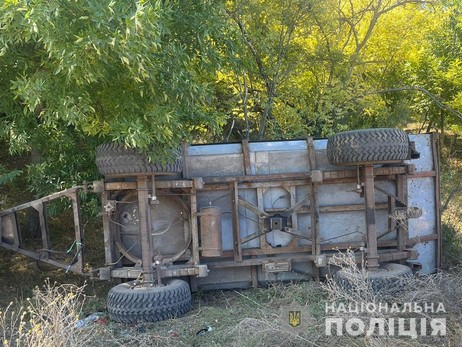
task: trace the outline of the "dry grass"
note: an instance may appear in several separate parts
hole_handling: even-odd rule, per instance
[[[417,325],[417,331],[414,337],[400,337],[397,328],[391,333],[386,325],[382,335],[378,336],[379,329],[374,330],[374,334],[365,334],[355,337],[344,334],[339,341],[346,346],[375,346],[379,347],[402,346],[458,346],[462,340],[462,321],[461,317],[462,303],[462,278],[459,273],[447,273],[441,272],[431,275],[403,278],[398,281],[399,285],[390,292],[378,292],[372,289],[366,278],[362,275],[363,271],[355,262],[351,251],[334,258],[335,265],[340,267],[345,271],[351,274],[348,288],[344,287],[331,277],[322,286],[328,295],[326,302],[336,308],[343,307],[355,309],[359,307],[359,312],[354,312],[339,310],[330,310],[330,317],[341,318],[345,321],[352,317],[362,319],[366,324],[366,331],[371,318],[381,319],[385,322],[390,322],[391,317],[395,322],[402,317],[407,323],[411,319],[416,319]],[[433,318],[444,318],[447,324],[445,336],[430,336],[431,328],[427,329],[426,335],[422,336],[419,324],[423,319],[427,319],[427,324]],[[434,309],[430,310],[408,309],[415,306],[423,308],[427,305],[433,305]],[[389,309],[365,310],[367,304],[371,304],[370,308],[382,306]],[[444,307],[445,311],[436,312],[439,307]]]
[[[388,298],[369,292],[370,288],[361,276],[357,276],[351,287],[347,290],[329,278],[324,283],[306,282],[288,284],[276,283],[265,289],[252,289],[240,291],[223,291],[201,292],[193,294],[193,310],[181,318],[151,324],[126,325],[109,322],[105,325],[91,325],[78,330],[74,324],[84,311],[89,313],[100,305],[104,305],[105,297],[100,298],[98,303],[93,302],[82,307],[84,300],[83,290],[88,288],[72,286],[46,285],[40,290],[35,289],[33,298],[25,302],[24,309],[12,310],[17,305],[9,306],[0,316],[0,331],[4,339],[3,346],[141,346],[249,346],[372,346],[376,347],[431,346],[458,346],[462,340],[462,278],[459,274],[439,273],[434,275],[412,278],[405,281],[399,296]],[[358,313],[326,312],[326,304],[383,302],[383,300],[391,300],[401,306],[406,303],[442,303],[446,309],[447,335],[443,337],[435,336],[404,337],[389,335],[332,336],[326,336],[326,319],[334,317],[348,318],[357,316],[362,319],[400,317],[432,318],[433,313],[418,313],[412,312],[395,314],[388,312],[362,312]],[[351,260],[351,254],[338,256],[336,264],[353,273],[362,272]],[[298,327],[290,327],[287,315],[288,310],[301,310],[303,323]],[[208,328],[202,334],[196,335],[201,329]]]
[[[92,329],[80,329],[76,324],[79,318],[84,300],[83,287],[79,287],[67,284],[63,285],[51,284],[48,280],[43,287],[35,289],[32,298],[26,300],[25,305],[17,305],[19,308],[15,312],[13,303],[9,304],[6,309],[0,312],[0,325],[2,336],[2,343],[4,347],[23,346],[45,347],[54,346],[87,346],[92,334]]]

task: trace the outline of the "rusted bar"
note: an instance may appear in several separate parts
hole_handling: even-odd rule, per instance
[[[242,261],[242,256],[240,238],[240,231],[239,208],[239,204],[238,185],[236,180],[235,182],[231,183],[231,187],[232,193],[231,195],[232,199],[232,219],[233,237],[234,261]]]
[[[411,252],[403,251],[399,251],[397,252],[393,252],[381,254],[379,254],[379,260],[381,263],[384,262],[403,261],[403,262],[407,259],[411,259],[412,255]]]
[[[250,182],[254,181],[255,182],[292,180],[299,179],[310,179],[311,175],[312,174],[304,172],[306,173],[300,173],[278,174],[256,175],[249,175],[229,177],[204,177],[204,183],[208,184],[219,183],[232,183],[236,181],[239,182]]]
[[[351,248],[357,248],[366,246],[364,242],[359,241],[359,242],[330,243],[321,245],[321,250],[339,250]],[[406,247],[412,247],[417,244],[435,240],[438,238],[438,234],[432,234],[430,235],[420,236],[407,240]],[[378,240],[377,244],[379,248],[384,248],[397,247],[397,240]]]
[[[440,156],[439,137],[439,133],[433,133],[431,138],[432,142],[432,147],[433,163],[435,172],[436,172],[434,181],[435,187],[435,200],[436,229],[436,233],[438,236],[437,241],[436,268],[441,269],[442,244],[441,233],[441,213],[442,213],[440,185]]]
[[[411,178],[424,178],[433,177],[437,177],[439,176],[439,172],[435,171],[423,171],[421,172],[417,172],[411,176],[413,177]]]
[[[258,280],[258,276],[257,265],[254,265],[250,267],[251,280],[251,284],[253,288],[258,288],[259,285]],[[254,258],[254,256],[251,257]]]
[[[319,182],[316,180],[310,180],[310,205],[311,225],[311,229],[312,255],[316,256],[321,254],[320,237],[320,228],[319,223],[320,215],[320,211],[318,199],[319,187]],[[315,151],[313,138],[309,137],[307,140],[308,157],[311,171],[317,170],[316,152]],[[319,267],[315,266],[313,269],[315,277],[318,278],[320,273]],[[323,173],[321,173],[323,179]]]
[[[46,215],[46,207],[42,202],[38,202],[38,203],[32,205],[32,206],[38,213],[39,217],[39,221],[41,233],[42,242],[44,250],[45,249],[50,249],[50,240],[49,236],[48,225]]]
[[[311,180],[311,173],[304,172],[302,173],[273,174],[265,175],[248,175],[231,177],[204,177],[203,179],[205,184],[225,184],[236,180],[242,184],[253,182],[260,185],[269,184],[276,186],[281,185],[274,181],[286,180],[291,182],[284,182],[296,185],[301,184],[306,184],[306,180]],[[356,171],[352,170],[339,170],[337,171],[322,171],[323,183],[342,183],[356,180]],[[156,188],[188,188],[193,186],[192,180],[173,180],[171,181],[156,181]],[[406,167],[390,167],[388,168],[376,168],[375,171],[376,180],[380,180],[382,176],[392,176],[400,174],[404,174],[407,172]],[[136,182],[107,182],[105,185],[106,190],[113,190],[136,189]],[[411,176],[415,178],[436,177],[437,171],[425,171],[423,172],[417,172]],[[254,189],[257,186],[247,186]],[[387,179],[392,177],[383,177]]]
[[[305,246],[301,246],[288,249],[288,247],[280,247],[274,248],[270,247],[262,249],[257,248],[243,249],[241,254],[244,256],[263,255],[268,254],[268,255],[290,253],[311,253],[312,251],[311,245],[307,245]],[[321,243],[320,247],[322,251],[326,251],[333,250],[331,251],[345,250],[347,249],[364,247],[366,242],[358,241],[355,242]],[[434,240],[438,238],[437,234],[423,236],[417,237],[407,240],[406,247],[411,247],[419,243],[423,243]],[[397,247],[397,240],[378,240],[377,243],[378,248],[384,248]],[[232,257],[234,253],[231,251],[223,251],[223,258]]]
[[[357,176],[356,170],[340,170],[336,171],[323,171],[323,181],[326,181],[334,179],[351,178],[355,178],[355,181]],[[403,174],[407,172],[406,166],[399,166],[395,167],[381,167],[375,169],[375,176],[387,176],[392,175]]]
[[[261,176],[246,176],[246,180],[239,180],[239,188],[264,188],[279,187],[282,182],[275,180],[273,181],[269,180],[257,181],[256,177],[263,177]],[[218,190],[225,190],[229,188],[229,183],[235,181],[237,177],[216,177],[214,178],[208,177],[203,178],[205,186],[202,189],[211,191]],[[349,176],[345,177],[329,178],[329,175],[333,173],[333,172],[322,171],[323,177],[322,184],[356,183],[357,180],[356,171],[347,170],[341,172],[347,172]],[[293,174],[289,174],[285,180],[284,185],[292,185],[294,186],[305,185],[311,181],[311,176],[303,178],[291,178]],[[375,181],[387,181],[394,180],[397,173],[393,174],[391,173],[386,175],[375,176]],[[421,172],[411,177],[416,178],[435,177],[435,171],[429,171],[427,172]],[[406,170],[404,169],[399,171],[399,174],[403,174]],[[383,169],[381,168],[376,168],[375,170]],[[253,181],[249,178],[254,177]],[[335,171],[336,174],[341,171]],[[237,176],[242,178],[244,176]],[[303,175],[307,175],[305,172]]]
[[[77,261],[73,266],[78,268],[78,272],[83,272],[84,270],[83,240],[82,227],[80,211],[80,201],[77,190],[76,192],[75,190],[71,197],[72,203],[73,214],[74,222],[74,227],[76,246],[76,254],[73,260]],[[47,231],[47,241],[49,244],[48,235],[48,228]]]
[[[240,239],[241,244],[244,244],[254,239],[261,237],[261,236],[266,234],[268,232],[262,232],[259,230],[247,236]]]
[[[244,172],[245,175],[251,175],[251,166],[250,155],[249,142],[247,139],[243,139],[242,142],[242,152],[243,156]]]
[[[196,278],[200,273],[200,269],[198,267],[194,267],[181,265],[172,265],[174,266],[163,267],[165,266],[160,267],[160,273],[162,278],[170,277],[174,277],[193,276],[195,277],[191,277],[192,282],[196,282]],[[139,278],[142,274],[142,270],[137,268],[129,267],[111,269],[111,278]],[[192,292],[195,285],[197,288],[197,283],[191,286]]]
[[[38,253],[28,250],[21,248],[19,248],[14,245],[9,244],[1,241],[0,246],[1,246],[7,249],[12,250],[26,256],[39,261],[55,266],[59,268],[64,269],[81,274],[85,274],[81,269],[79,266],[76,270],[76,264],[71,265],[61,262],[50,259],[43,259],[42,255]]]
[[[182,144],[181,149],[181,153],[183,161],[183,177],[185,178],[189,178],[189,176],[188,151],[189,145],[185,140]]]
[[[319,220],[320,216],[318,200],[317,198],[318,194],[318,184],[312,184],[310,192],[310,199],[311,225],[312,247],[312,254],[319,255],[321,254],[320,242],[319,227]]]
[[[397,245],[399,251],[403,251],[406,246],[406,241],[408,238],[408,220],[407,218],[404,220],[399,220],[398,224],[397,237],[398,244]],[[407,191],[408,189],[407,180],[407,176],[403,175],[399,175],[396,180],[397,188],[397,194],[400,200],[404,202],[407,207],[408,195]]]
[[[231,260],[221,261],[208,262],[207,267],[211,269],[214,268],[225,268],[247,266],[260,265],[266,262],[288,261],[290,260],[295,262],[310,261],[314,261],[316,257],[309,255],[294,255],[290,257],[266,257],[247,259],[243,259],[241,262],[237,263]]]
[[[376,218],[375,211],[375,199],[374,176],[374,167],[371,165],[367,165],[363,167],[364,177],[364,182],[366,214],[366,229],[367,251],[366,260],[367,258],[367,268],[375,268],[379,266],[379,262],[377,250]]]
[[[365,211],[365,207],[364,204],[359,205],[356,204],[352,205],[347,205],[325,206],[319,207],[319,213],[327,213],[348,212],[358,212]],[[300,207],[297,211],[298,213],[307,214],[312,213],[311,208],[307,207]],[[273,208],[275,209],[266,209],[265,211],[270,214],[273,213],[281,213],[287,210],[279,208],[279,209]],[[376,210],[387,210],[389,205],[385,203],[381,203],[376,205]]]
[[[296,187],[294,186],[284,186],[284,189],[289,192],[290,192],[290,205],[291,207],[289,209],[291,213],[292,228],[294,229],[298,229],[298,216],[296,212],[298,212],[298,210],[292,211],[292,207],[296,205]],[[297,247],[299,244],[299,239],[296,237],[292,237],[292,239],[289,245],[291,247]],[[294,235],[296,233],[288,232],[288,234],[290,234]],[[288,212],[287,210],[286,213]]]
[[[137,183],[135,182],[106,182],[105,181],[104,186],[105,191],[109,191],[126,190],[136,190],[137,186]]]
[[[238,197],[238,201],[241,205],[250,210],[256,214],[260,217],[268,217],[269,215],[267,212],[251,203],[242,197]]]
[[[112,265],[116,260],[113,253],[114,245],[111,234],[110,230],[110,221],[109,214],[112,212],[108,210],[104,210],[105,207],[108,207],[108,192],[105,191],[101,193],[101,203],[103,207],[102,215],[103,231],[103,238],[105,253],[105,265]]]
[[[259,258],[245,259],[238,263],[229,260],[225,261],[221,261],[209,262],[207,264],[208,268],[212,269],[225,268],[242,267],[260,265],[264,264],[266,262],[291,261],[292,262],[315,261],[317,257],[310,255],[295,255],[288,257],[263,257]],[[410,252],[405,251],[399,252],[394,252],[384,253],[379,255],[380,262],[386,262],[402,260],[408,259],[412,258]],[[360,263],[361,259],[358,255],[357,261]],[[328,253],[327,257],[331,257],[333,255]]]
[[[173,181],[155,181],[155,187],[159,189],[171,189],[194,188],[194,180],[177,180]],[[106,182],[105,185],[105,190],[109,191],[126,190],[136,190],[136,182]]]
[[[287,181],[281,182],[282,181],[276,182],[269,182],[271,181],[263,182],[240,182],[239,185],[240,188],[265,188],[280,187],[282,183],[285,186],[296,186],[305,185],[310,181],[309,179],[301,180],[296,180],[288,179]]]
[[[315,152],[314,145],[314,141],[312,137],[308,137],[306,141],[307,142],[308,156],[310,167],[309,169],[310,171],[317,170],[316,154]]]
[[[381,192],[389,197],[391,197],[395,200],[402,204],[402,205],[407,206],[407,199],[401,198],[399,195],[400,188],[398,185],[396,188],[398,196],[391,193],[386,190],[381,188],[378,186],[374,186],[375,190]],[[396,179],[396,181],[399,177],[403,177],[403,174]],[[404,196],[406,195],[401,195]],[[399,183],[398,181],[397,183]]]
[[[260,237],[260,249],[264,251],[265,250],[269,248],[268,244],[266,240],[265,225],[265,219],[263,218],[259,218],[259,224],[258,222],[259,227]],[[264,192],[263,188],[257,188],[257,204],[259,209],[262,210],[264,209],[264,203],[263,196]]]
[[[59,192],[55,193],[45,197],[35,200],[31,202],[25,203],[14,207],[0,212],[0,216],[2,216],[10,213],[14,213],[24,209],[32,207],[33,208],[39,204],[48,202],[61,197],[68,197],[68,198],[76,191],[83,188],[81,187],[83,186],[78,186]]]
[[[195,265],[199,264],[200,260],[199,255],[199,235],[197,215],[197,198],[196,191],[197,190],[193,189],[189,192],[191,193],[190,198],[190,206],[191,210],[190,219],[190,223],[192,242],[192,257],[191,259],[193,264]]]
[[[154,282],[154,276],[152,266],[153,256],[150,233],[150,226],[149,213],[148,209],[150,208],[148,201],[149,197],[148,182],[148,177],[144,175],[145,176],[137,176],[137,193],[138,197],[139,219],[140,236],[142,261],[142,268],[145,282]]]
[[[242,256],[265,255],[285,254],[290,253],[306,253],[311,254],[311,244],[306,246],[292,247],[278,247],[274,248],[269,246],[265,248],[259,249],[261,248],[250,248],[242,249]],[[233,255],[233,251],[223,251],[223,258],[232,257]],[[265,245],[262,247],[265,247],[266,243],[265,241]]]

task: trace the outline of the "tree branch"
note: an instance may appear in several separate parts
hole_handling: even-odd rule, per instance
[[[423,93],[429,97],[436,105],[442,109],[447,111],[461,120],[462,120],[462,113],[452,108],[446,104],[442,98],[432,93],[426,89],[422,87],[416,86],[405,86],[397,88],[392,88],[380,90],[368,92],[361,95],[364,96],[374,94],[378,94],[394,92],[407,91],[419,91]]]

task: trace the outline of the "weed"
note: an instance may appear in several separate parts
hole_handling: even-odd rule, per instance
[[[26,299],[26,304],[21,306],[17,311],[14,311],[12,302],[4,311],[0,311],[0,326],[2,330],[2,342],[4,347],[23,346],[49,347],[50,346],[63,347],[67,346],[72,347],[83,346],[87,346],[91,338],[91,329],[81,329],[76,324],[79,318],[84,300],[83,287],[67,284],[60,285],[46,281],[45,285],[41,288],[35,288],[33,292],[33,297]]]

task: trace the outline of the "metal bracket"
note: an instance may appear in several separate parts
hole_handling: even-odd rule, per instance
[[[263,271],[266,272],[271,273],[286,272],[291,271],[291,264],[290,260],[279,260],[281,261],[267,262],[263,263]]]
[[[327,265],[327,257],[324,253],[323,255],[320,255],[316,256],[315,262],[314,262],[316,267],[320,268],[321,267],[326,267]]]

